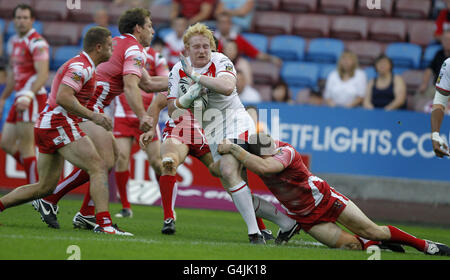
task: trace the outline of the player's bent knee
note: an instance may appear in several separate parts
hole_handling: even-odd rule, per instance
[[[167,154],[169,155],[164,155],[162,159],[162,174],[165,175],[172,175],[176,174],[176,170],[178,166],[178,160],[176,156],[172,154]]]

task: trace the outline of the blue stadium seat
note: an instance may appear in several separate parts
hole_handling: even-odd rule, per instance
[[[270,42],[269,53],[279,57],[283,60],[288,61],[293,61],[297,60],[299,61],[304,59],[305,45],[305,40],[299,36],[287,35],[280,35],[272,37]]]
[[[422,51],[421,47],[417,45],[409,43],[391,43],[386,47],[385,53],[388,57],[392,59],[395,67],[402,68],[416,68],[416,69],[420,67]]]
[[[281,69],[280,76],[289,87],[293,87],[302,88],[306,87],[311,88],[317,88],[317,85],[319,77],[320,68],[318,64],[305,62],[284,62]]]
[[[52,70],[56,70],[63,64],[68,60],[73,57],[80,53],[81,49],[79,46],[63,46],[58,48],[54,51],[54,55],[53,60],[51,63],[51,65],[50,69]]]
[[[367,67],[363,69],[367,77],[368,82],[369,81],[377,77],[377,73],[374,67],[372,66],[368,67]]]
[[[426,47],[421,63],[421,68],[427,68],[433,59],[437,52],[441,50],[442,49],[442,45],[438,44],[434,44]]]
[[[157,34],[160,37],[158,38],[164,39],[169,33],[173,31],[174,30],[170,27],[165,27],[158,29]]]
[[[344,50],[344,44],[342,40],[326,38],[317,38],[310,41],[308,49],[306,55],[306,60],[315,62],[324,63],[336,63]]]
[[[246,40],[260,51],[266,53],[267,53],[269,44],[268,39],[265,35],[254,33],[242,33],[242,35]]]
[[[321,64],[320,67],[319,80],[326,80],[331,72],[335,70],[336,70],[337,65],[335,64]]]

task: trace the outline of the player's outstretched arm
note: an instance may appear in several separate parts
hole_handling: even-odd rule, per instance
[[[110,131],[112,128],[112,122],[109,117],[103,114],[96,113],[92,111],[81,105],[75,95],[76,94],[75,90],[68,86],[63,84],[61,84],[58,90],[56,98],[56,103],[61,106],[70,113],[71,113],[83,118],[88,119]]]
[[[252,154],[248,152],[238,145],[230,142],[226,138],[223,143],[218,146],[218,152],[221,154],[231,154],[248,169],[253,172],[259,176],[265,176],[273,174],[279,173],[286,168],[278,161],[270,157],[263,158]]]
[[[124,85],[124,93],[127,101],[133,111],[136,115],[140,121],[140,129],[145,132],[152,128],[152,120],[150,116],[146,112],[144,108],[141,94],[141,90],[139,87],[140,78],[133,74],[128,74],[123,77]]]
[[[168,89],[168,77],[166,76],[150,76],[147,71],[148,70],[142,69],[142,76],[140,82],[139,81],[139,86],[143,91],[148,92],[158,92],[167,91]]]

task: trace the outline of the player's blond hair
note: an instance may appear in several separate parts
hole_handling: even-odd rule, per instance
[[[189,47],[189,41],[192,37],[197,35],[201,35],[209,39],[210,43],[211,50],[216,50],[216,45],[212,31],[204,24],[200,23],[196,23],[188,28],[183,36],[183,42],[187,50]]]

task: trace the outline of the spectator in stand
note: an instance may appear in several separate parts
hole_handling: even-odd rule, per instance
[[[279,83],[273,86],[272,91],[272,101],[275,102],[280,102],[292,104],[293,102],[292,98],[291,97],[291,93],[288,86],[287,85],[284,81],[280,81]]]
[[[225,12],[229,13],[232,17],[232,23],[240,28],[241,31],[248,31],[251,27],[253,17],[254,13],[255,1],[253,0],[220,0],[215,11],[215,15],[216,17],[222,13]]]
[[[188,21],[185,17],[179,16],[173,20],[171,25],[172,31],[167,34],[163,39],[165,45],[162,52],[163,56],[167,59],[168,64],[170,70],[179,60],[179,56],[184,50],[183,35],[188,26]]]
[[[282,66],[282,60],[277,57],[260,51],[252,45],[238,32],[233,27],[231,15],[227,12],[224,12],[217,16],[217,28],[214,35],[219,41],[219,45],[218,50],[221,52],[223,49],[224,44],[228,41],[235,41],[238,47],[239,55],[245,55],[251,58],[260,60],[270,62],[278,66]]]
[[[383,108],[387,111],[406,108],[406,86],[404,81],[401,76],[392,74],[393,64],[390,58],[385,55],[380,55],[375,62],[375,68],[377,73],[377,77],[369,82],[367,88],[363,104],[365,109]]]
[[[441,67],[445,60],[450,57],[450,31],[443,32],[442,39],[441,38],[443,49],[437,52],[432,61],[425,70],[421,86],[419,87],[418,91],[414,96],[414,109],[417,111],[423,111],[425,104],[430,100],[434,99],[435,89],[435,85],[440,72]]]
[[[215,0],[172,0],[171,12],[170,16],[171,22],[180,15],[188,19],[188,25],[192,25],[198,22],[206,21],[206,20],[210,19],[213,11],[213,7],[215,3]]]
[[[248,85],[253,86],[253,75],[251,67],[247,59],[243,58],[239,53],[238,51],[238,47],[235,41],[228,41],[224,44],[222,53],[224,54],[232,61],[235,66],[236,70],[242,72],[243,76],[244,75]]]
[[[95,12],[93,19],[94,22],[85,26],[84,27],[82,31],[82,35],[80,40],[82,40],[87,32],[91,27],[98,26],[104,27],[108,29],[111,33],[112,38],[113,37],[118,36],[121,34],[120,33],[117,26],[115,25],[109,24],[109,15],[107,9],[104,8],[106,7],[99,7]],[[82,46],[82,41],[81,44]]]
[[[435,38],[440,41],[442,36],[445,31],[449,31],[450,29],[450,12],[449,14],[450,8],[450,0],[446,0],[446,8],[440,11],[435,23],[436,27],[435,32]]]
[[[243,103],[258,103],[262,101],[262,99],[258,91],[252,87],[248,84],[245,75],[239,70],[237,70],[237,80],[236,87],[239,97]]]
[[[349,51],[345,51],[340,58],[337,65],[337,69],[330,73],[326,81],[324,95],[325,101],[327,105],[333,107],[337,106],[350,108],[360,106],[364,97],[367,84],[367,80],[365,72],[359,68],[359,64],[357,56],[353,53]]]

